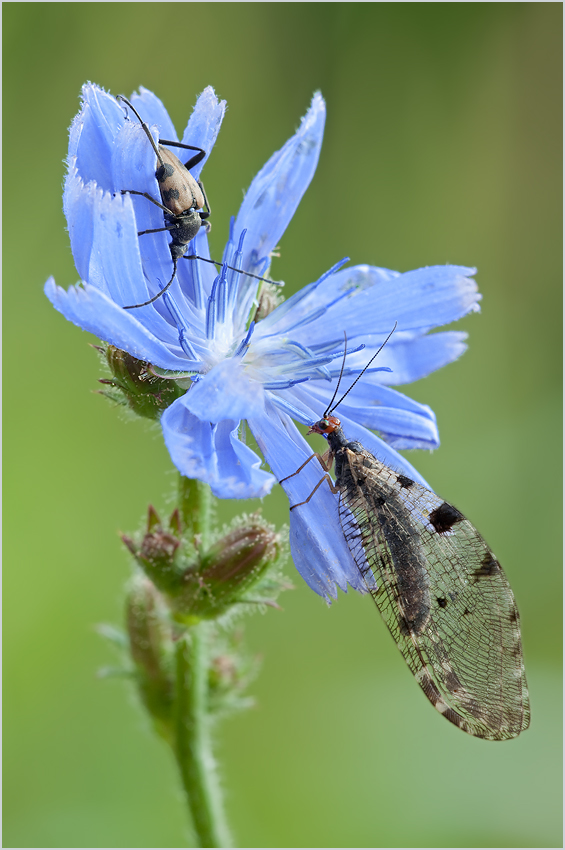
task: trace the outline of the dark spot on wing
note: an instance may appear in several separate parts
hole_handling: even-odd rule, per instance
[[[411,636],[411,631],[405,618],[399,613],[398,619],[398,623],[400,634],[406,637]]]
[[[440,608],[445,608],[447,605],[447,599],[443,597],[437,597],[437,601]]]
[[[464,516],[455,508],[444,501],[440,506],[430,513],[429,519],[434,528],[437,533],[444,533],[450,530],[454,524],[463,520]]]
[[[445,684],[449,691],[453,693],[462,687],[462,683],[454,672],[451,670],[445,672],[445,679],[444,677]]]
[[[470,615],[471,613],[468,608],[465,608],[464,613],[463,611],[463,616]]]
[[[518,620],[518,613],[516,609],[511,610],[511,611],[509,615],[509,619],[511,623],[516,623]]]
[[[402,488],[409,488],[413,486],[415,482],[411,479],[408,477],[402,475],[398,475],[397,478],[398,483],[399,483]]]
[[[492,553],[488,549],[482,560],[481,565],[472,573],[476,580],[492,576],[500,571],[500,565]]]

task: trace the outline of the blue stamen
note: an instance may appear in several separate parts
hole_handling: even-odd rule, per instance
[[[224,323],[226,319],[228,304],[227,264],[224,264],[222,267],[218,284],[217,293],[217,319],[218,323]]]
[[[394,370],[389,367],[372,367],[368,368],[358,367],[346,367],[342,375],[355,375],[364,372],[365,374],[369,374],[379,372],[393,372]],[[342,369],[336,369],[331,372],[332,378],[338,377]]]
[[[229,232],[229,237],[223,253],[223,262],[229,262],[235,248],[234,243],[234,236],[235,218],[233,215],[230,219]]]
[[[220,279],[220,275],[218,275],[214,281],[210,295],[208,299],[206,317],[206,333],[207,339],[214,339],[217,317],[217,312],[216,295],[218,283]]]
[[[298,379],[290,380],[283,382],[273,382],[264,384],[264,388],[267,390],[280,390],[287,389],[297,384],[305,382],[310,380],[310,376]]]
[[[308,348],[300,343],[296,341],[292,340],[285,343],[283,348],[296,354],[303,359],[310,359],[313,355],[312,351]]]
[[[309,369],[325,366],[334,360],[334,355],[324,354],[326,355],[312,356],[302,362],[296,362],[296,361],[289,363],[281,368],[281,371],[293,369],[294,370],[298,370],[306,368]]]
[[[239,354],[243,355],[247,348],[251,337],[255,328],[255,322],[252,322],[248,330],[246,337],[242,340],[235,353],[234,357],[241,355]]]
[[[324,353],[331,352],[333,357],[343,357],[343,350],[336,350],[336,346],[338,346],[344,341],[341,339],[324,343],[312,345],[312,350],[318,353]],[[349,355],[363,350],[367,347],[365,343],[362,343],[354,348],[347,348],[347,354]]]
[[[270,400],[275,405],[294,419],[304,425],[310,426],[312,422],[312,416],[306,414],[298,408],[288,402],[283,398],[277,395],[273,395]]]
[[[200,270],[200,262],[195,260],[191,262],[192,268],[193,294],[194,305],[198,309],[203,309],[204,296]],[[198,254],[195,243],[196,240],[193,240],[193,246],[192,253]]]
[[[231,271],[229,295],[229,307],[232,309],[236,302],[241,276],[237,271]],[[241,268],[243,256],[243,246],[247,230],[243,228],[239,241],[237,249],[234,253],[230,264],[236,269],[240,270]]]
[[[170,293],[166,292],[162,297],[174,321],[178,331],[179,345],[188,358],[196,362],[199,362],[196,352],[187,338],[190,330],[184,321],[177,305],[174,299]]]

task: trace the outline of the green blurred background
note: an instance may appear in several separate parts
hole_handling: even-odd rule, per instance
[[[88,337],[54,311],[41,291],[50,273],[63,287],[77,281],[60,203],[68,127],[77,110],[81,83],[91,79],[116,95],[144,85],[161,97],[181,133],[198,93],[210,83],[230,107],[204,178],[214,211],[211,248],[220,256],[229,222],[254,174],[294,131],[315,89],[322,89],[329,111],[318,172],[284,238],[272,274],[287,281],[287,294],[315,279],[342,256],[399,270],[446,262],[478,266],[484,311],[456,325],[470,332],[470,349],[463,359],[405,391],[435,408],[443,440],[439,451],[410,457],[438,492],[466,513],[493,547],[508,573],[520,606],[532,711],[532,728],[515,741],[491,744],[464,735],[436,714],[411,678],[370,599],[343,594],[329,610],[294,573],[296,589],[282,597],[283,611],[252,617],[247,624],[248,645],[265,659],[253,691],[258,707],[228,720],[219,730],[217,748],[234,833],[240,846],[561,847],[561,195],[561,3],[277,3],[10,3],[4,5],[4,100],[5,628],[4,847],[175,847],[187,844],[185,815],[170,754],[152,735],[131,690],[120,680],[97,680],[96,670],[116,659],[94,630],[96,622],[121,622],[122,588],[131,570],[117,531],[136,530],[149,502],[164,506],[176,480],[158,428],[125,419],[94,391],[101,371]],[[278,487],[264,503],[264,513],[279,525],[288,519],[288,506]],[[225,503],[225,519],[259,503]]]

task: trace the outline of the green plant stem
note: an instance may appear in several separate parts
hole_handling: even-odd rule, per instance
[[[209,718],[207,712],[207,681],[208,665],[206,639],[207,623],[200,623],[189,630],[176,644],[176,699],[174,723],[175,727],[175,750],[191,816],[193,826],[200,848],[219,848],[231,846],[223,814],[220,793],[215,773],[210,739]]]
[[[231,846],[222,806],[221,795],[216,776],[210,736],[210,719],[208,709],[208,681],[209,663],[207,633],[209,627],[206,622],[197,622],[175,643],[176,673],[174,718],[175,752],[198,846],[206,848],[219,848]],[[212,499],[210,488],[202,482],[179,476],[179,508],[184,534],[193,540],[199,548],[205,549],[208,544]]]
[[[183,526],[183,530],[189,537],[196,538],[199,542],[201,547],[205,549],[208,543],[210,521],[212,502],[212,495],[208,485],[198,480],[190,479],[179,475],[179,510]]]

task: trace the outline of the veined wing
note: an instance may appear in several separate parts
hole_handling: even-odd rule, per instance
[[[367,586],[403,656],[429,700],[449,720],[471,735],[492,740],[513,738],[530,725],[529,701],[522,655],[519,616],[511,588],[495,556],[470,522],[456,509],[431,492],[381,463],[368,452],[356,452],[346,449],[340,479],[340,517],[344,534],[357,566],[365,578],[371,571],[378,586],[368,581]]]

